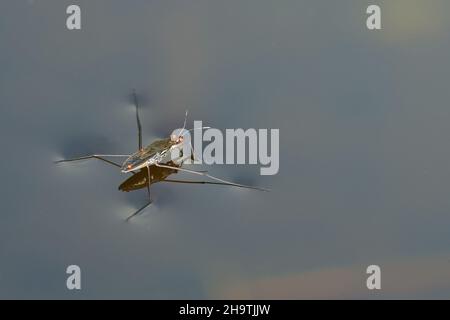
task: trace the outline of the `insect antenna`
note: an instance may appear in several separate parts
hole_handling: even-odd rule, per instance
[[[184,135],[183,133],[185,129],[188,115],[188,110],[186,110],[185,113],[185,117],[183,127],[180,131],[180,132],[178,136],[179,137],[183,136]]]
[[[181,133],[180,136],[184,136],[185,135],[189,132],[191,132],[195,130],[210,129],[212,128],[208,126],[204,126],[206,127],[201,127],[193,128],[186,130],[185,131],[182,135]],[[183,131],[185,130],[183,129],[182,129]]]

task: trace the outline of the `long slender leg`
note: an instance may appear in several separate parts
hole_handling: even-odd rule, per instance
[[[218,182],[202,181],[191,181],[181,180],[170,179],[166,179],[161,181],[162,182],[177,183],[184,184],[200,184],[217,185],[221,185],[230,186],[230,185],[229,183]],[[232,186],[234,186],[235,185],[231,185]]]
[[[133,95],[135,106],[136,114],[136,118],[138,130],[138,144],[139,150],[142,150],[142,131],[140,119],[139,114],[139,108],[137,96],[135,90],[133,90]]]
[[[148,194],[149,199],[150,203],[152,202],[150,193],[151,177],[150,168],[151,167],[147,166],[148,180],[147,188]]]
[[[140,213],[148,206],[153,202],[150,201],[135,212],[126,219],[127,222],[134,217]]]
[[[107,155],[99,154],[96,154],[92,155],[80,157],[60,160],[53,162],[57,164],[60,163],[69,162],[82,160],[93,159],[98,159],[107,163],[115,166],[120,168],[122,166],[121,165],[110,160],[103,158],[106,157],[127,157],[130,155]]]
[[[125,220],[128,221],[132,218],[139,214],[141,212],[148,206],[152,203],[150,192],[151,177],[150,172],[150,168],[151,167],[147,166],[148,178],[148,183],[147,188],[149,200],[147,204],[146,204],[131,215]]]
[[[174,168],[179,168],[185,163],[183,162],[187,159],[183,159],[180,164],[179,166],[175,167],[172,168],[176,169]],[[205,170],[199,170],[197,171],[196,169],[196,172],[202,173],[206,173],[209,171]],[[194,171],[193,169],[192,171]]]
[[[254,187],[235,183],[218,178],[208,174],[209,173],[195,171],[187,169],[174,167],[166,165],[160,164],[154,164],[159,167],[160,167],[173,169],[199,175],[205,176],[211,179],[230,185],[238,187],[252,189],[262,191],[270,191],[270,190],[262,188]]]

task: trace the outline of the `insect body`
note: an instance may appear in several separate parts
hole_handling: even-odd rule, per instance
[[[163,160],[169,156],[168,150],[169,152],[172,147],[177,145],[170,139],[160,139],[162,140],[157,140],[148,146],[140,150],[128,157],[122,165],[121,170],[124,174],[132,171],[138,170],[145,167],[164,162]]]
[[[226,185],[263,191],[268,191],[268,190],[260,188],[238,184],[218,178],[208,174],[207,172],[197,171],[181,168],[185,159],[182,154],[179,158],[172,159],[172,153],[176,148],[180,153],[184,144],[184,135],[189,131],[185,129],[187,117],[187,112],[186,112],[183,129],[167,138],[154,141],[149,145],[145,147],[142,146],[142,132],[139,114],[139,108],[136,94],[133,90],[138,131],[138,151],[130,155],[97,154],[75,158],[55,161],[57,163],[68,162],[95,158],[120,168],[121,172],[134,174],[118,188],[123,191],[129,191],[147,187],[149,200],[150,201],[126,219],[128,220],[135,216],[152,203],[150,192],[150,184],[161,181],[184,183],[190,183],[213,184]],[[204,176],[216,181],[217,182],[173,180],[167,180],[168,176],[179,171]],[[115,162],[107,159],[109,157],[123,157],[127,159],[121,164]]]

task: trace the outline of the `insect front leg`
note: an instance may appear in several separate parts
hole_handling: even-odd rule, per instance
[[[104,157],[129,157],[129,155],[124,155],[98,154],[94,154],[92,155],[84,156],[75,158],[65,159],[54,161],[55,165],[60,163],[78,161],[92,159],[97,159],[114,166],[121,168],[121,165],[117,163],[107,159]]]

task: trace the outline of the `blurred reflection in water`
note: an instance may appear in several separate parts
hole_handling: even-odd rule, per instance
[[[150,178],[150,185],[160,182],[164,182],[184,184],[201,184],[218,185],[231,186],[227,183],[204,181],[197,181],[181,180],[167,179],[170,175],[178,173],[178,170],[174,169],[160,167],[154,166],[150,166],[151,177]],[[123,182],[118,188],[118,189],[122,191],[127,192],[138,190],[147,187],[149,179],[148,178],[148,172],[147,168],[143,168]],[[170,162],[166,165],[173,166],[177,166],[174,162]]]

